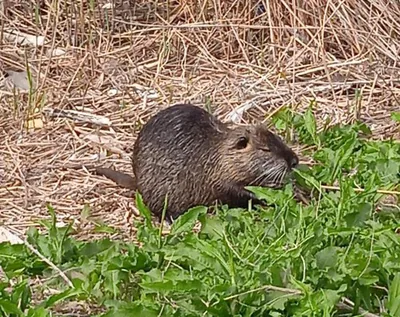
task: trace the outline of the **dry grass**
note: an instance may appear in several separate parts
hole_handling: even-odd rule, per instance
[[[64,168],[69,165],[86,164],[103,164],[131,172],[128,159],[138,127],[157,111],[173,103],[187,101],[207,105],[223,120],[235,119],[232,110],[244,111],[241,123],[265,119],[283,105],[290,104],[301,112],[314,97],[318,103],[316,114],[321,121],[330,116],[334,122],[362,119],[370,125],[378,138],[399,137],[399,129],[390,122],[390,112],[399,109],[400,82],[398,56],[400,52],[400,3],[388,0],[366,1],[293,0],[261,1],[171,1],[167,2],[129,1],[23,1],[9,0],[1,2],[0,71],[30,71],[34,80],[34,89],[17,93],[12,92],[9,78],[1,80],[0,99],[0,222],[22,234],[28,225],[34,225],[39,218],[48,217],[45,203],[52,203],[61,221],[75,220],[80,237],[93,236],[93,223],[80,214],[86,204],[90,205],[92,218],[122,229],[125,237],[130,237],[128,216],[132,214],[133,201],[128,192],[116,187],[111,182],[84,171]],[[64,118],[50,117],[44,112],[45,108],[67,110],[78,110],[106,117],[113,122],[111,126],[86,123]],[[45,37],[44,45],[16,43],[9,35],[16,31]],[[34,122],[38,128],[27,129]],[[112,146],[105,141],[112,139]]]

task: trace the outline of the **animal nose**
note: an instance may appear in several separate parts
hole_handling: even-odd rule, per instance
[[[291,168],[295,168],[299,163],[299,159],[298,159],[297,155],[294,155],[291,159],[289,163],[289,164]]]

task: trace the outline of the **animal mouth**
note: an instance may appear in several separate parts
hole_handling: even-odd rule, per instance
[[[286,164],[281,164],[266,169],[254,182],[260,186],[276,189],[282,188],[287,182],[289,180],[289,176],[292,170],[288,168]]]

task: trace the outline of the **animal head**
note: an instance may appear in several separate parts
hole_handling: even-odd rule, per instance
[[[238,127],[231,130],[223,151],[222,168],[229,169],[228,174],[233,176],[234,180],[239,184],[246,185],[273,187],[281,187],[286,177],[299,162],[298,157],[282,140],[281,138],[262,125],[257,125],[248,127]]]

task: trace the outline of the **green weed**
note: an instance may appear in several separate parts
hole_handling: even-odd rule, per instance
[[[150,213],[138,193],[136,200],[143,220],[135,224],[138,229],[137,238],[142,245],[105,240],[86,242],[72,238],[72,227],[56,228],[56,213],[49,207],[51,221],[42,223],[48,230],[48,234],[41,234],[34,227],[28,231],[28,241],[42,254],[62,271],[72,283],[72,287],[52,268],[23,245],[0,244],[0,265],[4,273],[4,278],[0,285],[0,311],[3,316],[51,316],[54,305],[70,300],[84,301],[107,311],[97,316],[276,316],[344,316],[344,304],[354,316],[362,309],[381,316],[400,316],[400,244],[398,212],[378,212],[377,206],[386,207],[379,202],[383,195],[382,190],[398,191],[400,182],[400,143],[392,141],[371,141],[364,137],[370,132],[363,123],[318,129],[311,110],[303,117],[284,108],[272,120],[279,130],[294,129],[301,143],[310,145],[309,152],[316,164],[310,168],[300,168],[296,173],[297,180],[314,193],[308,205],[296,201],[291,183],[281,190],[249,187],[259,198],[268,201],[268,207],[255,206],[253,210],[231,209],[223,205],[213,214],[207,214],[207,207],[194,207],[177,220],[168,235],[161,235],[160,229],[151,222]],[[34,303],[32,294],[48,289],[57,290],[56,294]],[[38,276],[46,282],[35,287],[31,281]],[[201,222],[201,229],[198,233],[192,230],[197,219]],[[330,190],[322,185],[335,185],[341,190]]]

